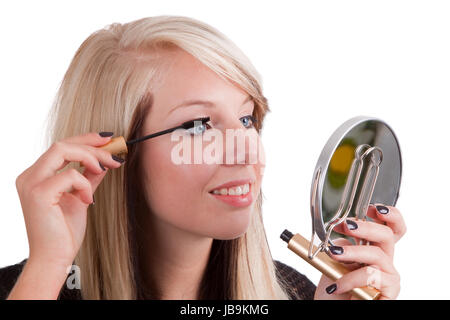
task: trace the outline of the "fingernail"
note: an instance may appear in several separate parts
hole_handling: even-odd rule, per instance
[[[338,246],[330,246],[329,248],[332,253],[336,255],[341,255],[344,251],[342,247]]]
[[[332,294],[335,290],[336,292],[337,287],[338,286],[334,283],[332,284],[326,288],[326,292],[329,294]]]
[[[99,135],[102,137],[111,137],[113,134],[113,132],[99,132]]]
[[[351,220],[348,220],[347,218],[346,223],[349,230],[356,230],[358,227],[357,223]]]
[[[94,193],[92,196],[93,202],[90,204],[95,205],[95,200]]]
[[[389,212],[389,208],[385,207],[387,206],[377,205],[379,206],[376,206],[377,211],[381,214],[388,214]]]
[[[115,155],[112,155],[113,160],[114,160],[120,163],[124,163],[125,161],[125,159],[123,159]]]
[[[99,164],[102,170],[105,171],[106,171],[105,167],[99,162]]]

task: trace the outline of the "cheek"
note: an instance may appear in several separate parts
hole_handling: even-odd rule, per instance
[[[223,179],[225,174],[220,170],[226,170],[232,174],[234,170],[239,171],[243,168],[239,166],[234,168],[213,164],[197,164],[193,165],[187,164],[176,165],[171,159],[170,141],[159,140],[151,141],[145,148],[143,154],[144,181],[148,203],[154,217],[180,229],[194,233],[218,239],[233,239],[245,233],[248,228],[252,214],[258,214],[254,211],[260,190],[264,165],[260,158],[256,163],[247,166],[256,179],[254,187],[252,191],[254,199],[252,206],[237,209],[228,207],[208,193],[207,186],[211,187],[212,183],[216,183],[218,178]]]
[[[203,207],[205,202],[205,198],[208,194],[206,188],[216,169],[215,166],[203,164],[195,165],[183,164],[177,165],[172,162],[171,158],[170,141],[166,145],[154,143],[147,148],[143,154],[144,166],[144,181],[148,202],[153,214],[158,218],[184,229],[191,229],[193,225],[200,225],[205,220],[208,213]]]
[[[258,190],[259,190],[263,176],[265,167],[266,160],[265,151],[260,137],[258,134],[257,139],[257,151],[255,152],[257,155],[257,160],[255,164],[253,166],[255,173],[258,186]]]

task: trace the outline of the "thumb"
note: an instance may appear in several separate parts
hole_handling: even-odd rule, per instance
[[[344,238],[336,238],[338,239],[333,239],[333,241],[334,245],[341,246],[349,246],[354,244],[349,240]],[[361,266],[361,264],[359,263],[347,262],[340,262],[342,263],[350,270],[354,270],[360,268]]]
[[[91,184],[92,188],[92,192],[95,193],[95,191],[105,176],[109,169],[107,167],[106,170],[98,174],[93,172],[89,170],[85,170],[85,171],[83,174],[89,181]]]
[[[333,242],[335,245],[342,246],[352,245],[352,242],[347,239],[343,238],[336,238],[338,239],[333,239]]]
[[[94,194],[97,188],[105,176],[109,169],[105,167],[106,170],[98,174],[86,169],[84,170],[83,175],[91,184],[92,190],[92,194]],[[73,192],[74,196],[80,197],[78,189],[77,191]]]

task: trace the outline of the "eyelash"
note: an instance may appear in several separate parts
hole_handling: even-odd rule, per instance
[[[246,118],[247,118],[251,120],[251,125],[248,127],[245,128],[249,128],[254,127],[254,126],[256,122],[256,121],[255,117],[251,115],[246,115],[248,116],[241,117],[240,120]]]
[[[195,128],[197,128],[200,126],[194,127],[196,126],[193,126],[190,128],[188,130],[191,135],[192,136],[199,135],[197,134],[203,133],[207,130],[211,128],[212,128],[210,124],[207,121],[206,123],[202,123],[201,126],[206,126],[207,128],[199,133],[197,133],[195,132]],[[256,120],[254,116],[250,115],[247,115],[242,117],[238,120],[249,119],[251,122],[250,126],[244,127],[247,128],[253,128],[256,122]]]

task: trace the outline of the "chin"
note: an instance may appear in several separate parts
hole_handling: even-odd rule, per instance
[[[232,240],[240,237],[244,235],[248,230],[249,223],[248,225],[238,227],[237,225],[227,228],[223,228],[222,230],[214,232],[215,233],[211,236],[215,239],[220,240]]]
[[[218,218],[216,219],[217,223],[214,231],[212,237],[219,240],[230,240],[238,238],[244,235],[247,231],[249,227],[252,218],[253,210],[248,208],[244,210],[226,212]],[[223,219],[224,216],[229,216],[225,219]]]
[[[231,240],[239,238],[245,234],[245,231],[244,233],[234,234],[225,235],[213,237],[214,239],[219,240]]]

